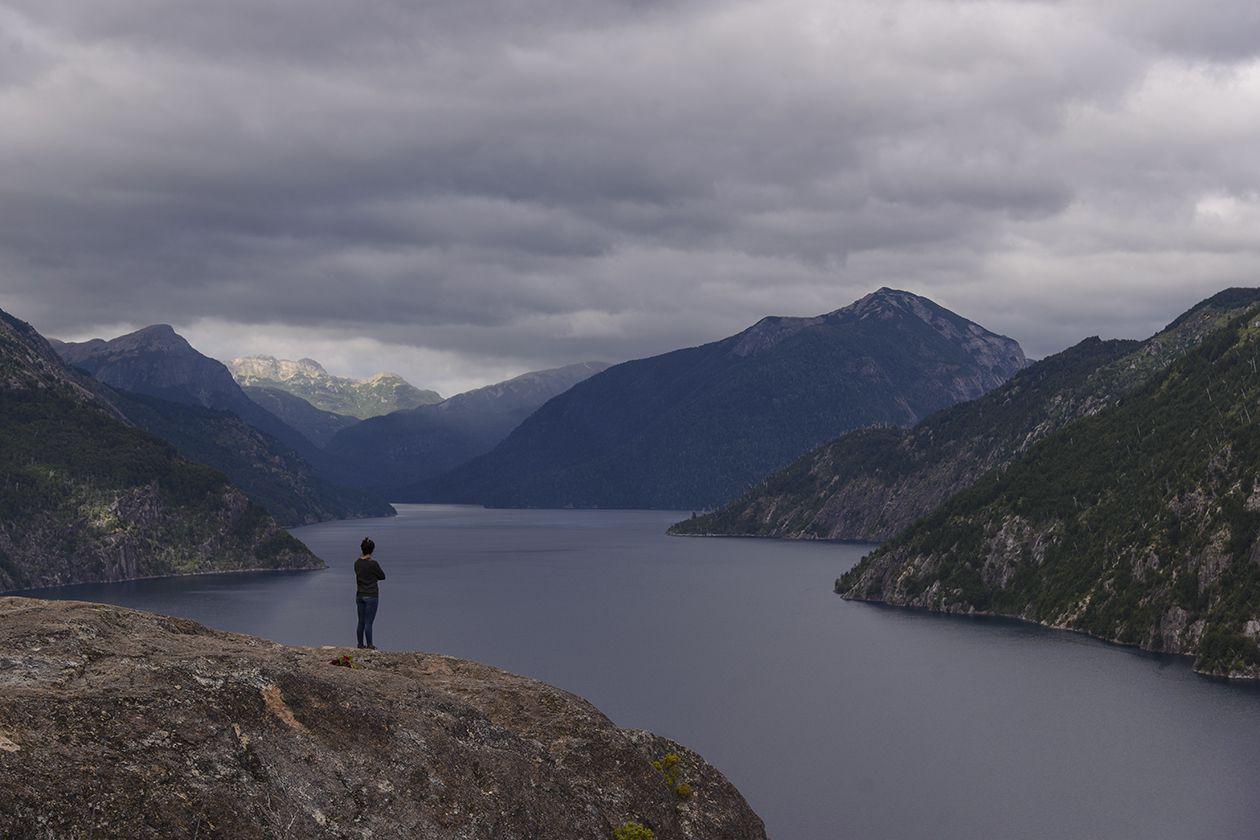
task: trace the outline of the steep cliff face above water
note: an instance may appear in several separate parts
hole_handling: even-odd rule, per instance
[[[66,362],[85,371],[116,391],[109,399],[130,421],[174,445],[186,457],[221,471],[288,526],[330,519],[390,515],[394,512],[384,499],[340,486],[344,466],[278,417],[247,396],[223,364],[200,353],[168,325],[156,325],[107,341],[98,339],[80,343],[54,342],[56,350]]]
[[[335,667],[330,660],[350,651],[293,647],[211,630],[192,622],[103,605],[0,597],[0,835],[8,837],[321,837],[528,840],[543,838],[611,840],[615,829],[631,821],[651,828],[659,840],[758,840],[766,835],[761,821],[729,782],[701,758],[672,741],[644,732],[619,729],[588,702],[552,687],[479,664],[432,654],[353,651],[358,668]],[[690,785],[690,798],[680,798],[652,762],[672,753],[680,756],[678,782]]]
[[[1260,679],[1260,443],[1251,411],[1260,400],[1260,306],[1213,333],[1143,385],[1095,415],[1083,418],[1042,440],[1004,470],[994,470],[873,553],[837,582],[836,590],[847,597],[950,612],[998,614],[1076,630],[1151,650],[1195,656],[1195,667],[1206,674]]]

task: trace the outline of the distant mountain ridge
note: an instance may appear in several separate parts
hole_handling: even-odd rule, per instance
[[[52,342],[55,349],[66,362],[91,374],[95,379],[120,390],[180,403],[233,412],[247,422],[293,448],[304,447],[305,439],[275,416],[248,398],[223,364],[198,352],[169,325],[153,325],[109,340],[99,339],[82,342]]]
[[[437,392],[417,388],[395,373],[379,373],[367,379],[358,380],[330,375],[318,361],[306,358],[296,361],[279,359],[267,356],[233,358],[226,366],[240,385],[275,388],[300,397],[319,409],[341,415],[364,419],[439,402],[443,399]]]
[[[585,362],[547,370],[530,372],[496,384],[458,394],[442,402],[370,418],[337,433],[327,445],[328,450],[361,468],[361,487],[382,487],[392,499],[412,496],[412,485],[460,465],[490,450],[524,420],[548,400],[609,366],[601,362]]]
[[[954,613],[1002,615],[1078,631],[1150,650],[1194,656],[1196,670],[1218,676],[1260,679],[1260,443],[1251,409],[1260,404],[1260,289],[1230,290],[1203,303],[1172,323],[1168,334],[1199,339],[1187,347],[1173,340],[1170,362],[1148,374],[1141,358],[1134,361],[1146,380],[1098,412],[1062,426],[1003,469],[993,470],[868,556],[835,584],[844,597]],[[1153,358],[1168,349],[1147,343]],[[1236,312],[1221,325],[1216,312]],[[1193,329],[1195,322],[1210,328],[1201,333]]]
[[[891,538],[993,469],[1002,467],[1057,430],[1082,417],[1098,413],[1155,376],[1248,306],[1260,301],[1260,294],[1247,295],[1248,290],[1230,290],[1200,303],[1146,342],[1090,339],[1027,367],[999,388],[978,399],[941,410],[911,429],[880,428],[854,431],[816,449],[756,485],[747,494],[713,512],[677,523],[669,532],[678,535],[744,536],[871,541]]]
[[[0,590],[158,575],[261,568],[320,568],[323,564],[219,472],[184,459],[171,446],[128,423],[122,412],[100,395],[100,386],[69,369],[33,327],[0,311],[0,523]]]
[[[249,398],[276,416],[300,433],[318,447],[325,447],[338,432],[359,422],[358,418],[338,414],[317,408],[301,397],[279,388],[264,386],[250,385],[241,387]]]
[[[489,453],[419,486],[398,500],[472,502],[498,506],[684,508],[712,506],[732,498],[760,478],[821,442],[851,429],[878,424],[909,426],[936,409],[986,393],[1027,364],[1019,345],[915,294],[883,288],[844,308],[813,318],[768,317],[729,339],[610,367],[546,403]]]
[[[339,486],[340,464],[287,424],[247,396],[223,364],[200,353],[168,325],[155,325],[108,341],[100,339],[77,343],[54,342],[53,346],[64,360],[124,395],[113,401],[133,422],[171,442],[187,457],[223,471],[254,498],[289,525],[339,518],[391,515],[389,504],[361,491]]]
[[[1015,457],[1022,447],[1068,420],[1098,408],[1082,386],[1098,367],[1132,351],[1138,342],[1103,342],[1094,338],[1023,369],[1002,386],[977,399],[940,410],[911,429],[887,426],[855,430],[810,452],[754,486],[746,494],[715,511],[678,522],[668,530],[673,535],[748,536],[865,541],[875,542],[891,537],[976,480],[982,473]]]

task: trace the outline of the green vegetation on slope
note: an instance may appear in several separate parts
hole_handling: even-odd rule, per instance
[[[929,417],[913,429],[881,427],[853,431],[805,455],[770,476],[739,499],[715,511],[673,525],[670,534],[762,536],[815,539],[882,540],[893,535],[992,468],[1011,459],[1031,439],[1091,408],[1095,401],[1086,384],[1096,369],[1130,352],[1138,342],[1102,341],[1094,338],[1024,369],[1002,386],[979,399],[947,408]]]
[[[5,392],[0,392],[0,422],[5,430],[0,446],[0,589],[146,576],[250,568],[318,567],[322,565],[263,510],[230,485],[222,473],[181,459],[174,449],[137,429],[131,428],[94,406],[63,400],[45,392]]]
[[[1196,657],[1196,668],[1206,673],[1260,677],[1260,487],[1260,440],[1254,423],[1260,412],[1260,309],[1255,309],[1203,339],[1199,345],[1113,407],[1077,421],[1043,441],[1005,470],[992,472],[871,555],[837,582],[837,591],[848,597],[947,611],[1001,614],[1087,632],[1106,639]]]
[[[288,526],[338,519],[391,515],[395,512],[387,503],[361,491],[335,485],[320,477],[306,461],[279,441],[251,426],[233,413],[172,402],[142,395],[113,391],[107,396],[132,422],[175,446],[185,457],[223,472],[255,501],[263,506],[281,523]]]
[[[246,395],[223,364],[200,353],[168,325],[154,325],[111,340],[56,344],[61,358],[109,388],[100,393],[132,422],[173,444],[184,456],[218,469],[286,524],[301,524],[330,519],[391,515],[395,513],[385,499],[338,486],[348,467]]]
[[[1247,307],[1260,301],[1260,289],[1230,289],[1203,301],[1146,342],[1088,340],[1032,365],[986,396],[940,411],[909,431],[881,428],[854,431],[818,448],[765,479],[739,499],[711,513],[675,524],[669,533],[687,535],[732,535],[877,541],[890,538],[992,469],[1010,462],[1036,442],[1078,418],[1095,413],[1147,381]]]
[[[0,590],[99,580],[248,568],[318,568],[322,563],[217,471],[183,460],[172,447],[129,425],[68,370],[29,326],[0,312],[0,514]]]

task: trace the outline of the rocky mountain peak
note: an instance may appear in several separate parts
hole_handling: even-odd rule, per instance
[[[802,317],[766,316],[740,334],[731,351],[734,356],[751,356],[769,350],[786,339],[810,327],[823,323],[823,317]]]
[[[54,347],[48,342],[30,325],[0,310],[0,392],[36,389],[56,389],[80,402],[93,402],[116,414],[113,408],[97,398],[61,361]]]
[[[860,315],[876,312],[886,312],[893,309],[898,309],[904,311],[912,311],[916,304],[932,304],[929,300],[909,292],[898,290],[886,286],[868,294],[841,310],[853,312]]]
[[[226,364],[228,368],[241,384],[253,384],[260,380],[270,380],[283,381],[298,378],[324,378],[330,376],[320,363],[310,358],[303,358],[296,361],[265,355],[234,358]]]
[[[442,398],[435,391],[418,389],[396,373],[382,372],[361,380],[331,374],[316,360],[305,358],[296,361],[268,356],[252,356],[233,359],[226,365],[239,385],[275,388],[301,398],[320,410],[362,419],[440,402]]]
[[[99,381],[120,389],[181,401],[190,400],[207,406],[233,408],[221,401],[235,399],[244,400],[227,369],[219,362],[201,354],[169,325],[161,324],[144,328],[107,341],[98,338],[84,342],[58,343],[56,352],[69,364],[87,371]]]
[[[169,324],[155,324],[140,329],[120,337],[124,341],[140,346],[145,344],[154,346],[167,347],[171,346],[180,347],[190,347],[187,341]]]
[[[114,357],[130,354],[145,352],[180,353],[196,353],[189,343],[168,324],[158,324],[148,326],[108,341],[96,339],[80,344],[67,344],[66,347],[83,347],[95,350],[107,349]]]
[[[929,326],[947,340],[962,345],[983,365],[999,372],[1002,379],[1026,365],[1024,354],[1018,343],[1011,339],[994,333],[942,307],[929,299],[903,290],[882,287],[851,304],[824,315],[813,317],[793,317],[773,316],[765,317],[739,335],[731,350],[733,356],[751,356],[767,351],[800,332],[826,324],[837,325],[867,321],[887,322],[891,325],[903,320],[917,320]]]
[[[887,287],[882,288],[827,316],[828,320],[834,322],[876,320],[892,322],[900,319],[911,318],[919,320],[948,340],[959,344],[982,365],[1000,373],[1001,380],[1027,365],[1027,360],[1020,345],[1010,337],[994,333],[920,295]]]
[[[882,287],[850,305],[830,313],[829,318],[837,318],[850,317],[860,319],[870,318],[889,319],[909,316],[930,323],[944,315],[948,315],[954,320],[966,321],[927,298],[908,292],[887,287]]]

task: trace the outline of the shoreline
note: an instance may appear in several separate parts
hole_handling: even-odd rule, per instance
[[[234,569],[213,570],[121,578],[81,581],[0,591],[0,596],[35,597],[23,593],[65,589],[69,587],[108,584],[112,585],[132,582],[165,579],[172,579],[233,574],[252,574],[265,572],[286,573],[317,572],[327,571],[329,567],[321,558],[322,566],[305,568],[279,568],[257,567]]]
[[[1092,640],[1104,645],[1151,657],[1168,657],[1185,663],[1193,673],[1205,679],[1260,691],[1260,675],[1214,673],[1198,669],[1194,664],[1196,656],[1192,654],[1153,650],[1138,644],[1108,638],[1086,630],[1063,625],[1056,625],[1012,615],[985,611],[957,612],[906,604],[899,604],[876,598],[864,598],[835,591],[836,595],[845,601],[945,618],[982,620],[1011,623],[1044,630],[1071,634]]]
[[[802,537],[798,538],[757,534],[689,533],[675,533],[667,529],[665,535],[671,537],[720,539],[720,538],[777,541],[792,543],[825,543],[850,546],[870,546],[876,549],[883,542],[858,539],[834,538],[822,538]]]

